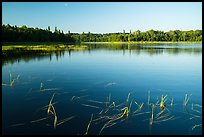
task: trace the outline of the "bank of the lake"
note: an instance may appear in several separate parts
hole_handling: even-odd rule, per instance
[[[198,44],[202,44],[202,41],[179,41],[175,42],[171,41],[136,41],[134,42],[83,42],[73,43],[57,42],[2,42],[2,46],[16,46],[21,45],[26,46],[30,46],[47,45],[51,46],[64,45],[74,45],[91,44],[194,44],[194,43]]]
[[[82,42],[82,44],[194,44],[192,43],[200,44],[203,42],[201,41],[180,41],[176,42],[170,41],[138,41],[136,42]]]
[[[49,51],[65,50],[83,50],[87,48],[87,46],[85,45],[70,45],[58,44],[46,45],[40,44],[42,45],[14,45],[2,46],[2,51],[13,50],[34,50]]]
[[[32,46],[45,45],[49,45],[53,46],[60,45],[77,45],[81,43],[72,43],[58,42],[2,42],[2,46],[16,46],[20,45],[27,46]]]

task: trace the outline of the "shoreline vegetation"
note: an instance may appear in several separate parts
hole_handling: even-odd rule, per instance
[[[67,45],[67,46],[71,45],[75,45],[90,44],[190,44],[188,43],[193,44],[202,44],[202,41],[179,41],[175,42],[171,41],[136,41],[132,42],[91,42],[71,43],[55,42],[2,42],[2,46],[11,46],[22,45],[27,46],[25,45],[29,46],[46,45],[53,45],[51,46],[58,45]]]
[[[176,42],[168,41],[136,41],[132,42],[81,42],[84,44],[178,44],[176,43],[181,44],[196,43],[202,43],[202,41],[180,41]]]
[[[109,46],[117,45],[126,44],[129,46],[131,45],[129,44],[141,44],[143,47],[143,44],[190,44],[202,44],[202,41],[197,42],[176,42],[152,41],[142,41],[140,42],[86,42],[70,44],[59,42],[22,42],[24,43],[20,42],[15,43],[11,42],[2,43],[2,51],[15,50],[22,51],[31,50],[36,51],[34,50],[43,51],[50,51],[67,50],[83,50],[88,49],[88,45],[90,44],[91,45],[99,44],[100,45],[105,44]]]
[[[107,45],[104,47],[113,47],[118,48],[116,47],[121,46],[124,48],[125,45],[133,47],[131,46],[135,45],[137,49],[139,47],[145,47],[145,44],[177,44],[202,43],[202,30],[192,30],[188,31],[172,30],[167,32],[151,30],[144,32],[138,30],[134,32],[128,32],[128,33],[123,30],[123,32],[114,33],[98,34],[88,32],[88,33],[72,33],[69,31],[65,34],[62,30],[58,30],[56,26],[53,33],[48,25],[48,29],[33,28],[29,28],[25,26],[20,27],[8,25],[10,24],[4,25],[3,23],[2,28],[2,55],[8,55],[12,50],[12,54],[21,53],[27,53],[32,51],[43,52],[55,51],[64,50],[83,50],[91,48],[91,46],[95,46],[97,45],[102,46]]]
[[[67,50],[83,50],[88,49],[88,45],[103,44],[112,45],[110,46],[116,45],[127,44],[128,46],[131,44],[167,44],[202,44],[202,41],[188,42],[178,42],[156,41],[152,42],[146,41],[143,41],[139,42],[86,42],[70,44],[59,42],[22,42],[16,42],[18,43],[10,42],[2,43],[2,51],[13,50],[20,50],[20,49],[25,51],[26,50],[37,50],[46,51]]]
[[[24,45],[16,45],[2,46],[2,51],[6,51],[4,52],[12,50],[21,51],[21,52],[24,51],[32,50],[33,51],[52,51],[67,50],[83,50],[87,48],[87,46],[85,45],[75,46],[77,45],[65,45],[62,44],[58,45],[54,45],[56,46],[52,45],[32,45],[28,46]]]
[[[166,32],[159,30],[153,30],[153,29],[146,31],[143,32],[139,30],[133,31],[129,30],[131,31],[128,32],[124,30],[122,32],[104,33],[93,33],[89,32],[75,33],[69,31],[65,33],[63,30],[59,30],[56,26],[52,32],[50,27],[49,25],[47,29],[35,28],[30,28],[26,26],[25,25],[20,27],[15,25],[16,26],[14,26],[2,24],[2,42],[4,46],[7,43],[14,43],[12,44],[19,43],[59,43],[67,45],[74,44],[81,44],[85,43],[90,44],[94,43],[101,44],[99,43],[110,44],[124,44],[128,43],[132,44],[143,43],[189,43],[196,42],[202,43],[202,30],[190,30],[186,31],[176,30],[171,30],[167,32]]]

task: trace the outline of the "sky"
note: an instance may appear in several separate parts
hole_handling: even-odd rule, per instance
[[[7,24],[21,26],[25,25],[28,27],[40,28],[45,29],[50,25],[52,32],[56,26],[65,33],[69,31],[77,33],[87,32],[96,33],[103,33],[122,32],[124,29],[127,33],[131,30],[133,32],[137,30],[144,31],[150,30],[150,29],[166,31],[173,30],[194,30],[198,29],[202,30],[202,2],[2,2],[2,23]]]

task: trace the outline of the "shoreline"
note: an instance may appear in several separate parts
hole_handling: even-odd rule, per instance
[[[96,44],[101,45],[99,44],[103,45],[104,44],[116,46],[116,45],[127,44],[127,45],[134,44],[202,44],[202,41],[196,42],[176,42],[158,41],[153,42],[149,41],[143,42],[145,41],[141,42],[90,42],[72,43],[54,42],[19,42],[13,43],[15,42],[10,42],[2,43],[1,48],[2,46],[2,50],[9,49],[13,48],[11,47],[19,48],[34,47],[38,49],[41,48],[41,49],[44,48],[52,47],[56,49],[55,50],[59,48],[68,48],[77,49],[81,46],[84,47],[88,45],[88,44],[92,45]]]
[[[19,49],[18,50],[18,51],[22,50],[23,51],[29,50],[36,51],[52,51],[67,50],[83,50],[87,48],[87,46],[83,45],[79,46],[75,45],[68,45],[66,46],[62,44],[60,45],[55,45],[57,46],[49,45],[33,45],[35,46],[31,45],[30,46],[26,45],[12,45],[2,46],[2,51],[6,51]]]
[[[202,41],[196,41],[192,42],[194,41],[190,42],[189,40],[189,42],[185,41],[186,42],[181,41],[177,42],[173,42],[169,41],[171,42],[167,41],[153,41],[155,42],[151,41],[140,41],[138,42],[83,42],[80,44],[189,44],[193,43],[198,44],[202,44]]]
[[[10,46],[25,45],[29,46],[40,45],[50,45],[52,46],[57,45],[55,46],[60,45],[75,45],[92,44],[202,44],[202,41],[180,41],[176,42],[168,41],[138,41],[136,42],[85,42],[75,43],[71,43],[55,42],[2,42],[2,46]]]

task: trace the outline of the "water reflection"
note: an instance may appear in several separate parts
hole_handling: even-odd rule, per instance
[[[183,45],[175,44],[173,45],[149,44],[146,45],[142,44],[96,44],[87,44],[88,48],[84,51],[88,51],[90,55],[92,51],[97,50],[105,50],[118,51],[122,51],[122,55],[126,56],[127,52],[130,56],[133,54],[140,55],[141,52],[151,56],[156,55],[162,54],[165,52],[168,54],[172,54],[176,55],[181,53],[192,54],[202,54],[202,44],[198,44],[194,45],[193,44]],[[82,51],[64,50],[60,50],[56,51],[17,51],[19,52],[11,51],[2,51],[2,66],[6,65],[7,63],[12,64],[16,62],[22,62],[20,61],[28,62],[35,59],[40,60],[48,57],[51,62],[53,57],[55,55],[57,62],[59,58],[64,57],[66,51],[67,53],[68,51],[68,55],[71,56],[73,51],[74,52],[80,52]]]

